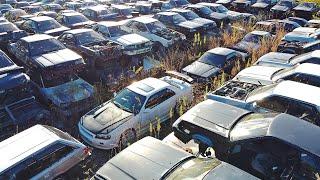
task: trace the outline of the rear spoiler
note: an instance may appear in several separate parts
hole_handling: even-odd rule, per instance
[[[193,78],[190,77],[190,76],[174,71],[166,71],[166,74],[172,77],[182,80],[186,81],[192,84],[194,82]]]

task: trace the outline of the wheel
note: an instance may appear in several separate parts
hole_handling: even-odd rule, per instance
[[[136,131],[133,129],[129,129],[127,130],[121,134],[121,136],[119,142],[119,146],[120,150],[124,149],[125,148],[133,143],[137,140]]]

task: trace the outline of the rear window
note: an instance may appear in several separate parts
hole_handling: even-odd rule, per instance
[[[218,67],[223,67],[226,61],[226,56],[224,56],[220,55],[207,52],[201,56],[199,60],[201,62]]]

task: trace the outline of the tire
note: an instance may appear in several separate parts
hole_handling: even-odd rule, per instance
[[[133,143],[137,140],[136,131],[133,129],[129,129],[125,131],[121,134],[121,136],[119,142],[119,146],[120,150],[121,150],[127,147]]]

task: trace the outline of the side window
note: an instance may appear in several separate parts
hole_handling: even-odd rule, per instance
[[[147,32],[148,31],[144,24],[142,23],[137,23],[136,25],[138,30],[142,32]]]
[[[289,107],[287,113],[294,116],[298,117],[314,124],[320,125],[320,121],[319,123],[318,120],[319,115],[316,108],[311,105],[301,102],[292,100],[292,101],[289,105]]]
[[[288,99],[282,97],[276,96],[271,96],[266,98],[265,98],[257,102],[257,105],[264,108],[272,110],[277,112],[281,112],[286,113],[288,111],[289,103],[290,103]]]
[[[151,109],[156,106],[160,104],[170,98],[175,95],[175,92],[171,90],[166,88],[167,89],[165,89],[161,91],[160,91],[149,98],[148,102],[146,104],[146,108],[151,108]]]
[[[311,58],[307,60],[306,59],[305,63],[311,63],[316,64],[320,64],[320,59],[318,58]]]
[[[16,172],[16,178],[19,179],[28,179],[33,177],[51,166],[55,163],[62,159],[62,158],[67,156],[69,154],[74,150],[72,147],[61,144],[56,144],[47,148],[43,151],[38,153],[39,154],[35,154],[32,160],[25,161],[24,164],[23,168],[22,168]]]

